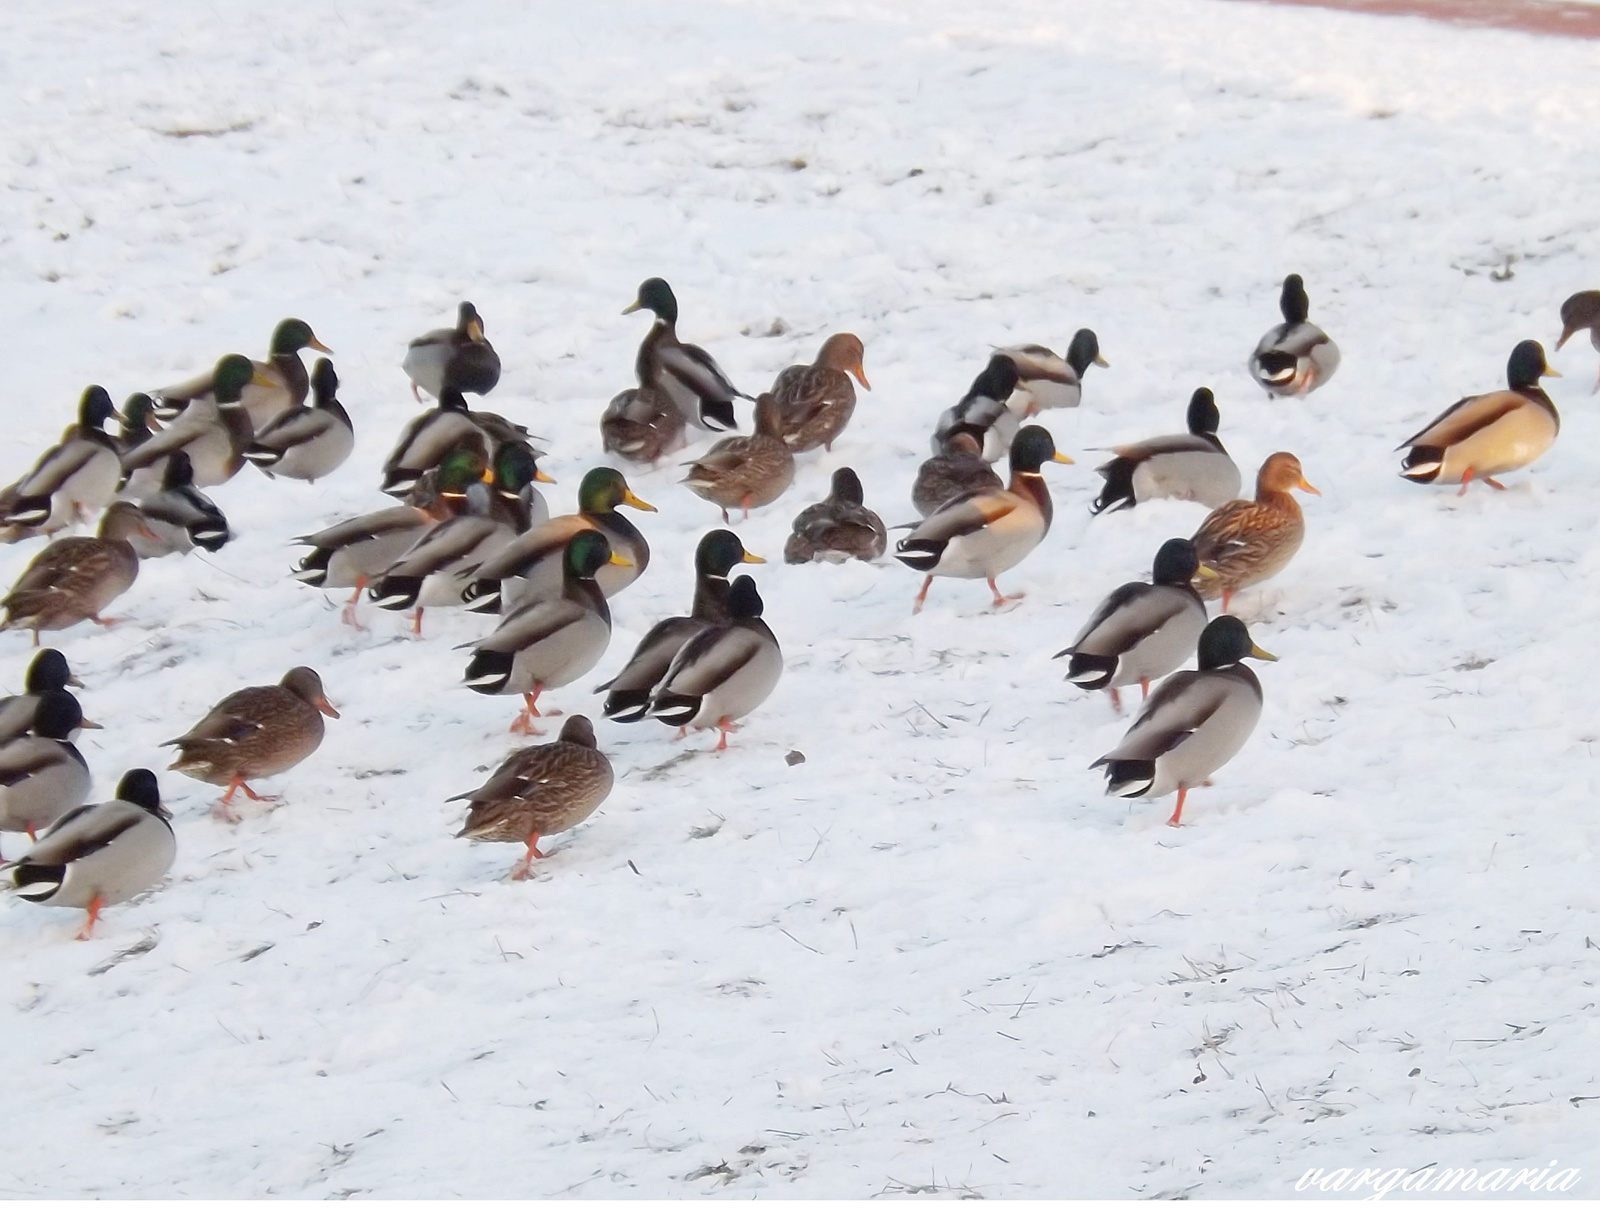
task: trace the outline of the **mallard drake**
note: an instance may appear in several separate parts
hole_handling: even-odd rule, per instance
[[[1573,336],[1582,329],[1588,329],[1592,346],[1600,352],[1600,291],[1586,290],[1571,295],[1561,306],[1562,333],[1556,345],[1557,351]],[[1593,392],[1600,392],[1600,380],[1598,378]]]
[[[36,555],[0,605],[7,611],[0,629],[30,629],[37,645],[39,632],[67,629],[87,619],[106,627],[117,622],[101,618],[100,613],[133,584],[138,572],[139,558],[128,538],[142,531],[148,532],[135,504],[117,501],[104,513],[96,537],[69,537],[53,541]]]
[[[851,375],[866,389],[871,389],[863,368],[864,348],[860,339],[851,333],[837,333],[825,340],[813,364],[790,366],[778,374],[771,391],[782,416],[781,437],[794,453],[809,451],[821,446],[828,450],[850,420],[857,401]]]
[[[677,654],[704,626],[728,622],[730,590],[728,575],[735,563],[764,563],[764,559],[748,552],[735,534],[722,528],[707,533],[698,544],[695,557],[696,583],[689,616],[665,618],[647,632],[620,673],[593,691],[609,693],[603,708],[605,716],[617,722],[636,722],[645,716],[652,691],[661,683]]]
[[[464,301],[459,304],[457,326],[432,330],[411,341],[401,366],[410,378],[413,396],[420,400],[419,387],[437,399],[447,386],[463,393],[487,394],[497,385],[501,371],[500,359],[485,336],[483,322],[472,303]]]
[[[608,796],[614,784],[613,767],[597,747],[593,726],[587,717],[575,714],[563,725],[558,741],[520,749],[505,760],[480,788],[449,800],[470,802],[467,820],[455,837],[490,842],[525,843],[527,854],[508,876],[514,881],[529,878],[533,860],[549,856],[537,847],[541,838],[571,829],[588,818]]]
[[[1053,518],[1052,502],[1040,469],[1047,460],[1071,465],[1071,459],[1056,451],[1049,431],[1032,425],[1019,429],[1010,449],[1011,482],[1008,488],[997,491],[973,490],[949,499],[913,529],[909,536],[897,544],[896,558],[926,576],[913,608],[919,613],[935,576],[987,579],[997,608],[1007,601],[996,585],[995,578],[1021,561],[1044,539]]]
[[[1250,374],[1271,398],[1308,395],[1331,377],[1339,366],[1340,354],[1337,347],[1322,330],[1308,321],[1309,301],[1300,274],[1291,274],[1284,280],[1280,300],[1283,323],[1270,329],[1260,340],[1248,363]]]
[[[1217,436],[1221,418],[1211,389],[1203,387],[1196,389],[1189,403],[1187,417],[1188,433],[1167,435],[1111,449],[1117,457],[1095,470],[1105,478],[1105,486],[1090,507],[1092,514],[1129,507],[1154,498],[1172,498],[1199,502],[1214,509],[1238,497],[1242,483],[1240,472]]]
[[[302,405],[287,410],[263,430],[257,432],[245,455],[248,460],[270,476],[282,476],[312,483],[337,469],[348,457],[354,446],[353,426],[347,412],[336,396],[339,381],[332,363],[325,358],[317,360],[311,379],[314,404],[310,407]]]
[[[156,885],[166,874],[176,857],[176,844],[168,811],[161,805],[156,777],[147,769],[127,771],[117,788],[115,800],[77,807],[55,821],[42,838],[7,871],[13,891],[21,898],[40,905],[84,908],[89,915],[77,939],[88,940],[103,908],[127,901]]]
[[[852,468],[843,467],[833,472],[829,497],[806,508],[795,519],[785,549],[785,563],[800,564],[815,561],[844,562],[852,558],[871,562],[882,556],[887,545],[887,532],[879,516],[864,506],[864,492],[859,478]]]
[[[276,775],[293,768],[318,749],[325,733],[322,717],[339,718],[337,710],[328,702],[319,674],[307,666],[292,668],[277,685],[248,687],[232,693],[219,702],[189,731],[159,745],[179,747],[179,757],[169,768],[209,784],[226,787],[226,793],[214,812],[219,818],[238,823],[238,816],[228,808],[233,796],[241,789],[251,801],[277,801],[254,793],[247,782]]]
[[[103,430],[106,421],[113,418],[121,419],[104,387],[91,384],[80,399],[77,422],[65,429],[60,442],[43,454],[28,473],[0,493],[0,519],[6,526],[0,536],[7,543],[36,535],[53,533],[81,519],[86,520],[113,500],[122,475],[116,442]]]
[[[143,527],[130,534],[129,540],[141,559],[155,558],[174,553],[187,553],[197,546],[215,553],[231,539],[228,522],[214,501],[193,485],[193,471],[187,451],[179,450],[167,458],[160,490],[145,497],[137,504]]]
[[[93,782],[86,762],[72,740],[86,724],[76,697],[60,688],[39,693],[30,732],[0,745],[0,830],[27,833],[30,837],[82,802],[88,795]]]
[[[780,645],[762,617],[764,605],[752,577],[741,575],[731,585],[728,607],[729,621],[705,626],[680,649],[651,700],[648,714],[683,731],[716,727],[720,739],[714,750],[726,750],[728,734],[739,729],[738,721],[760,706],[774,690],[784,669]]]
[[[1081,382],[1089,366],[1110,367],[1100,352],[1097,336],[1093,330],[1082,328],[1075,333],[1069,344],[1064,358],[1043,345],[1030,344],[1001,348],[996,352],[1010,359],[1017,369],[1018,382],[1008,401],[1009,410],[1021,419],[1047,409],[1078,407],[1081,399]]]
[[[68,687],[83,688],[83,682],[73,675],[66,659],[57,649],[45,648],[37,652],[26,673],[24,693],[0,698],[0,745],[33,730],[35,716],[41,696],[47,691],[63,691]]]
[[[155,403],[148,394],[137,392],[130,395],[125,401],[121,411],[116,447],[120,455],[134,449],[157,433],[150,423],[155,416]],[[125,474],[119,474],[120,479],[125,480]]]
[[[1254,673],[1242,664],[1246,657],[1275,662],[1275,657],[1253,642],[1244,624],[1233,616],[1220,616],[1205,627],[1198,640],[1198,670],[1172,674],[1157,688],[1119,744],[1089,767],[1105,767],[1108,795],[1131,798],[1158,797],[1177,791],[1178,801],[1168,826],[1178,826],[1188,790],[1204,782],[1241,750],[1259,720],[1263,702],[1262,689]]]
[[[961,400],[940,415],[932,441],[932,451],[936,456],[944,453],[947,438],[959,428],[965,428],[982,437],[983,458],[992,465],[1008,452],[1021,422],[1006,406],[1018,382],[1017,366],[1008,356],[996,353],[992,357]]]
[[[246,386],[266,382],[248,358],[237,354],[225,356],[214,371],[210,395],[195,399],[171,425],[122,455],[122,466],[126,476],[123,493],[140,499],[162,483],[165,459],[180,449],[190,455],[194,484],[203,488],[225,483],[241,469],[255,433],[250,416],[239,400]]]
[[[481,446],[521,446],[529,459],[535,462],[545,454],[533,446],[528,430],[494,413],[469,410],[460,390],[447,386],[440,395],[437,406],[410,421],[383,465],[382,492],[404,498],[422,474],[437,466],[446,454],[465,443],[479,442]]]
[[[1147,699],[1150,682],[1176,670],[1190,657],[1207,622],[1207,610],[1190,583],[1201,569],[1194,545],[1187,539],[1171,539],[1159,549],[1154,561],[1152,582],[1126,582],[1101,601],[1070,645],[1052,657],[1072,656],[1066,679],[1085,689],[1108,689],[1115,710],[1121,710],[1119,688],[1138,683]]]
[[[1192,539],[1199,560],[1210,573],[1198,573],[1193,585],[1203,599],[1221,598],[1224,613],[1234,593],[1268,579],[1284,568],[1301,546],[1304,534],[1303,513],[1289,491],[1296,488],[1318,496],[1321,492],[1305,480],[1299,460],[1288,452],[1271,454],[1258,473],[1255,500],[1236,499],[1209,513]]]
[[[721,507],[724,524],[729,522],[728,509],[734,506],[742,507],[742,518],[747,519],[750,508],[767,505],[776,500],[792,483],[795,469],[793,454],[781,436],[782,416],[771,394],[764,394],[756,402],[754,418],[755,430],[752,435],[731,437],[719,441],[697,460],[689,463],[689,474],[681,481],[697,495]]]
[[[565,580],[566,548],[571,537],[589,528],[604,533],[613,551],[627,559],[627,564],[604,563],[594,577],[607,601],[634,583],[650,564],[650,548],[642,533],[617,509],[623,505],[653,513],[657,508],[635,495],[619,470],[600,466],[586,474],[578,489],[578,513],[544,520],[509,541],[474,569],[460,599],[471,611],[495,614],[532,599],[560,595]]]
[[[286,318],[276,326],[271,338],[267,361],[252,361],[253,375],[242,386],[241,396],[227,400],[237,401],[249,416],[253,433],[264,429],[280,415],[303,404],[309,391],[309,381],[299,352],[307,347],[325,354],[334,353],[317,339],[309,325],[297,318]],[[171,418],[195,403],[216,398],[216,372],[221,362],[213,369],[180,384],[159,391],[158,417]]]
[[[685,446],[685,417],[665,392],[646,385],[624,391],[612,398],[602,415],[600,425],[604,450],[641,463],[651,463]]]
[[[657,318],[641,345],[635,362],[639,383],[664,392],[688,421],[705,430],[734,430],[737,425],[732,402],[749,396],[738,391],[715,361],[703,348],[679,341],[675,329],[679,308],[671,287],[661,278],[651,278],[641,283],[635,302],[623,310],[624,315],[646,308]]]
[[[526,706],[510,727],[514,733],[538,734],[531,719],[541,716],[536,700],[543,690],[565,686],[587,673],[602,657],[611,637],[611,620],[608,606],[594,578],[597,571],[608,563],[627,565],[628,559],[612,551],[604,533],[586,529],[569,538],[564,549],[564,583],[560,596],[527,601],[507,614],[491,636],[472,644],[473,652],[464,679],[466,685],[483,694],[522,694]]]
[[[926,518],[952,497],[972,491],[1000,490],[1004,484],[983,455],[983,432],[967,426],[958,426],[945,436],[941,453],[923,462],[917,473],[911,496],[919,515]]]
[[[1493,475],[1518,469],[1533,462],[1553,444],[1560,427],[1555,406],[1539,384],[1540,377],[1560,375],[1549,367],[1541,344],[1530,340],[1517,343],[1507,364],[1508,389],[1461,399],[1395,450],[1410,449],[1402,461],[1401,477],[1420,483],[1460,484],[1459,497],[1475,477],[1498,490],[1505,488]]]

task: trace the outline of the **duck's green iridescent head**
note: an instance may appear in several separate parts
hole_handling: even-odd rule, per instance
[[[1197,648],[1198,667],[1202,670],[1210,670],[1236,663],[1248,657],[1268,661],[1276,661],[1276,657],[1263,649],[1254,642],[1243,622],[1232,616],[1219,616],[1206,626],[1200,637]]]
[[[621,566],[632,566],[633,562],[613,551],[605,534],[593,529],[586,529],[574,535],[568,542],[564,554],[564,564],[569,574],[580,579],[592,579],[599,569],[609,563]]]
[[[81,396],[78,414],[78,425],[84,430],[93,431],[102,430],[107,420],[115,416],[120,422],[123,418],[115,409],[106,389],[99,385],[89,385]]]
[[[538,469],[534,452],[526,444],[508,443],[499,446],[495,453],[493,465],[495,486],[500,493],[508,497],[517,498],[525,488],[535,482],[554,484],[554,479]]]
[[[1507,377],[1509,387],[1513,389],[1537,388],[1540,377],[1561,375],[1548,366],[1544,349],[1538,341],[1526,340],[1517,344],[1508,360]]]
[[[469,441],[455,447],[442,458],[438,467],[438,489],[440,494],[455,497],[462,497],[468,488],[484,479],[488,465],[481,441]]]
[[[1073,463],[1072,459],[1056,451],[1052,437],[1045,428],[1035,425],[1030,425],[1020,429],[1013,440],[1010,452],[1010,465],[1013,473],[1037,474],[1043,463],[1050,462],[1069,464]]]
[[[699,572],[725,578],[734,565],[744,563],[764,563],[765,559],[757,556],[746,550],[737,536],[727,529],[716,529],[706,534],[699,543],[696,552],[696,567]]]
[[[295,353],[307,347],[325,353],[334,353],[316,338],[310,326],[305,322],[297,318],[287,318],[280,322],[273,332],[270,348],[271,355],[279,355]]]
[[[639,287],[636,301],[622,311],[626,314],[643,309],[651,311],[660,319],[669,323],[675,323],[678,316],[678,305],[672,289],[663,278],[651,278],[644,281]]]
[[[635,495],[628,486],[624,476],[617,470],[607,467],[598,467],[586,474],[579,488],[579,510],[587,514],[600,514],[610,512],[622,504],[644,511],[655,512],[656,508]]]
[[[230,354],[222,358],[216,366],[213,378],[213,389],[218,405],[236,404],[240,401],[244,388],[253,383],[268,388],[272,383],[257,373],[251,360],[241,354]]]

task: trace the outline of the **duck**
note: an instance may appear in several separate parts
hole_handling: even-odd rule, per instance
[[[219,551],[232,537],[227,519],[212,499],[193,485],[193,471],[188,453],[180,449],[167,458],[160,488],[137,503],[142,526],[128,537],[140,559],[151,559],[175,553],[187,553],[198,547],[210,552]]]
[[[500,358],[486,338],[482,319],[471,302],[464,301],[459,304],[457,326],[432,330],[410,341],[402,367],[410,379],[413,397],[421,401],[419,387],[437,400],[446,386],[463,393],[484,395],[495,389],[501,374]]]
[[[743,563],[763,564],[765,559],[749,552],[733,532],[720,528],[707,533],[697,545],[695,557],[695,589],[689,616],[662,619],[644,635],[621,672],[593,691],[608,693],[602,713],[613,721],[628,723],[641,720],[646,714],[653,690],[661,683],[678,652],[705,626],[726,623],[730,618],[729,601],[731,590],[728,576],[734,566]]]
[[[1401,477],[1420,484],[1459,484],[1458,496],[1464,494],[1474,477],[1499,491],[1505,488],[1494,475],[1522,468],[1537,459],[1553,444],[1561,425],[1555,406],[1538,382],[1541,378],[1561,375],[1549,367],[1541,343],[1530,340],[1517,343],[1507,363],[1507,389],[1461,399],[1396,449],[1410,449],[1402,460]]]
[[[738,391],[712,357],[700,347],[679,341],[675,331],[679,306],[671,287],[662,278],[650,278],[640,284],[635,302],[623,310],[624,315],[647,308],[657,319],[641,344],[636,360],[636,371],[639,383],[665,393],[688,421],[701,428],[715,431],[736,429],[733,401],[749,396]]]
[[[608,601],[633,584],[648,567],[651,555],[645,536],[617,509],[622,506],[653,513],[658,509],[635,494],[620,471],[604,466],[589,470],[578,488],[578,513],[544,520],[514,538],[475,568],[460,598],[470,611],[496,614],[530,599],[560,595],[564,585],[565,549],[571,537],[585,530],[595,529],[605,535],[613,551],[628,559],[626,565],[604,563],[594,575],[601,592]]]
[[[1264,696],[1257,676],[1242,663],[1247,657],[1269,662],[1277,659],[1254,642],[1244,624],[1237,617],[1222,615],[1209,623],[1198,638],[1198,670],[1177,672],[1161,682],[1119,744],[1089,767],[1105,769],[1108,795],[1127,798],[1158,797],[1177,791],[1177,804],[1167,825],[1179,827],[1187,791],[1205,782],[1243,748],[1260,718]]]
[[[24,693],[0,698],[0,745],[23,735],[32,729],[40,698],[47,691],[63,691],[68,688],[83,688],[83,681],[73,674],[65,656],[55,648],[45,648],[38,651],[26,672]]]
[[[1561,336],[1556,344],[1557,351],[1581,329],[1588,329],[1592,346],[1600,352],[1600,291],[1587,290],[1575,293],[1562,303],[1560,313],[1563,327]],[[1600,379],[1598,379],[1592,392],[1600,392]]]
[[[721,439],[696,461],[688,462],[689,474],[681,480],[693,493],[721,507],[724,524],[729,522],[729,507],[741,506],[743,519],[748,519],[750,508],[764,506],[776,500],[793,482],[795,466],[793,453],[781,437],[782,416],[774,396],[765,393],[756,401],[753,435]]]
[[[368,596],[379,606],[394,611],[415,609],[413,633],[419,637],[425,607],[459,607],[473,572],[485,560],[532,527],[536,511],[548,519],[548,509],[533,483],[537,469],[523,448],[508,445],[497,450],[495,469],[485,471],[480,482],[468,486],[456,513],[423,532],[410,547],[374,580]]]
[[[995,577],[1017,564],[1044,540],[1054,515],[1051,499],[1040,470],[1045,462],[1072,464],[1072,459],[1058,452],[1048,431],[1034,424],[1021,428],[1013,439],[1010,458],[1011,482],[1002,490],[972,490],[950,499],[922,521],[897,545],[896,558],[925,576],[912,613],[920,613],[934,577],[986,578],[997,608],[1014,598],[1001,595]]]
[[[31,629],[36,647],[40,632],[64,630],[89,619],[105,627],[117,622],[100,615],[109,604],[131,587],[137,576],[140,558],[128,538],[137,533],[150,534],[135,504],[119,501],[106,510],[95,537],[71,537],[56,539],[36,555],[0,605],[6,611],[0,629]]]
[[[497,414],[469,409],[461,390],[447,386],[442,391],[436,407],[410,420],[384,464],[382,492],[404,499],[422,474],[437,466],[446,454],[464,443],[479,441],[483,447],[511,445],[526,449],[527,458],[535,462],[546,454],[533,446],[528,431]]]
[[[666,393],[647,384],[618,393],[611,399],[602,415],[600,424],[603,450],[640,463],[651,464],[685,446],[686,422],[684,416]]]
[[[1095,470],[1105,479],[1105,485],[1090,507],[1091,514],[1129,508],[1154,498],[1171,498],[1197,502],[1214,509],[1238,497],[1242,484],[1241,473],[1217,436],[1221,417],[1210,387],[1196,388],[1187,410],[1187,434],[1171,434],[1112,448],[1115,458]]]
[[[7,543],[42,534],[50,535],[79,520],[86,520],[113,500],[122,475],[116,441],[103,429],[108,419],[122,420],[104,387],[92,384],[81,395],[76,422],[65,430],[59,443],[44,453],[26,475],[0,492],[0,539]]]
[[[156,405],[151,396],[142,392],[136,392],[127,396],[120,413],[120,423],[116,440],[120,469],[120,455],[132,450],[158,433],[151,425],[151,419],[156,417]],[[119,491],[126,478],[126,474],[119,474]]]
[[[1148,700],[1150,683],[1176,670],[1193,654],[1208,617],[1206,606],[1190,584],[1201,568],[1194,545],[1188,539],[1174,538],[1164,543],[1155,556],[1151,581],[1124,583],[1099,603],[1071,644],[1052,657],[1072,656],[1066,679],[1084,689],[1109,691],[1115,712],[1121,712],[1120,688],[1138,683]]]
[[[778,374],[771,391],[782,415],[781,437],[792,452],[801,453],[821,447],[828,451],[850,420],[857,400],[851,376],[867,391],[872,389],[864,371],[864,345],[853,333],[835,333],[825,340],[813,364],[790,366]]]
[[[167,428],[122,454],[122,465],[126,478],[121,492],[138,499],[162,484],[165,459],[178,450],[187,451],[192,462],[193,484],[204,489],[227,482],[245,465],[245,453],[254,439],[254,426],[240,399],[246,386],[268,383],[247,357],[233,353],[220,360],[212,376],[210,393],[193,400]]]
[[[257,795],[247,782],[284,773],[317,751],[324,737],[323,717],[338,719],[339,713],[328,700],[319,674],[311,667],[297,666],[288,671],[277,685],[243,687],[223,698],[188,731],[159,745],[178,747],[179,756],[169,768],[211,785],[226,786],[226,792],[213,814],[228,822],[239,823],[239,816],[229,808],[234,795],[241,789],[251,801],[274,802],[278,799]]]
[[[1010,359],[1018,371],[1018,382],[1007,403],[1011,412],[1019,418],[1025,418],[1046,409],[1075,408],[1080,404],[1082,379],[1090,365],[1106,368],[1110,366],[1101,353],[1096,333],[1089,328],[1080,328],[1069,342],[1065,357],[1059,356],[1047,347],[1035,344],[999,348],[997,353]]]
[[[0,746],[0,831],[25,832],[31,837],[79,804],[88,796],[93,782],[86,762],[72,740],[87,724],[76,697],[63,689],[50,689],[39,694],[30,731]]]
[[[1340,352],[1325,332],[1308,321],[1309,301],[1301,275],[1291,273],[1283,282],[1280,300],[1283,323],[1267,331],[1259,341],[1248,362],[1249,373],[1271,398],[1288,396],[1303,397],[1318,388],[1332,376],[1339,366]]]
[[[79,806],[55,821],[35,845],[6,872],[13,890],[21,899],[41,905],[81,908],[88,914],[77,940],[89,939],[104,907],[126,902],[157,885],[169,870],[176,856],[176,843],[168,811],[162,806],[156,776],[148,769],[134,769],[124,774],[111,801]]]
[[[240,397],[234,398],[250,418],[252,433],[263,430],[283,413],[303,405],[310,386],[299,352],[307,348],[326,354],[334,353],[318,339],[308,324],[297,318],[286,318],[275,327],[269,345],[269,353],[266,361],[251,361],[253,376],[247,380]],[[158,390],[157,416],[164,419],[174,418],[194,404],[216,396],[216,372],[221,366],[220,362],[212,370],[165,389]]]
[[[1255,500],[1236,499],[1216,509],[1206,517],[1192,539],[1200,563],[1211,573],[1199,573],[1192,584],[1204,600],[1221,597],[1225,613],[1235,592],[1263,581],[1281,571],[1298,551],[1304,536],[1303,513],[1289,490],[1296,489],[1320,496],[1320,492],[1305,479],[1299,459],[1289,452],[1277,452],[1267,458],[1257,476]]]
[[[313,483],[334,471],[346,461],[354,446],[354,431],[349,415],[337,398],[338,376],[331,361],[325,358],[317,360],[311,376],[313,406],[294,406],[257,433],[245,454],[249,461],[269,476],[281,476]]]
[[[965,427],[982,436],[982,451],[985,460],[993,464],[1008,452],[1021,423],[1019,417],[1010,411],[1006,404],[1019,382],[1016,362],[1004,354],[995,353],[960,401],[942,413],[937,423],[932,442],[932,451],[935,456],[943,453],[947,437],[958,428]]]
[[[843,562],[853,559],[870,562],[882,556],[887,546],[887,532],[879,516],[864,506],[864,492],[858,475],[850,467],[842,467],[833,472],[828,498],[804,509],[793,521],[791,534],[785,545],[785,563],[801,564],[817,561]]]
[[[913,503],[920,516],[925,518],[953,497],[972,491],[1000,490],[1004,483],[983,455],[983,431],[960,424],[945,435],[940,453],[923,462],[919,467],[912,490]]]
[[[563,552],[563,588],[558,596],[525,601],[505,616],[491,635],[473,644],[463,683],[477,692],[490,695],[506,693],[523,695],[525,706],[510,728],[513,733],[539,734],[532,719],[542,716],[536,702],[543,691],[571,684],[594,667],[608,647],[612,623],[607,603],[595,580],[595,573],[608,563],[626,565],[629,559],[613,551],[605,535],[593,529],[581,531],[569,538]]]
[[[739,729],[739,722],[766,701],[779,682],[784,666],[779,642],[762,617],[765,607],[753,578],[741,574],[730,587],[727,622],[706,625],[680,649],[650,702],[647,714],[680,730],[680,737],[690,729],[718,729],[719,739],[714,751],[726,751],[728,735]]]
[[[449,800],[469,802],[467,820],[455,837],[479,841],[525,844],[527,852],[508,877],[513,881],[525,880],[532,874],[532,861],[550,856],[538,848],[540,839],[572,829],[587,819],[608,797],[615,781],[611,763],[598,748],[593,726],[586,716],[574,715],[564,724],[557,741],[520,749],[507,758],[481,787]]]
[[[486,466],[480,449],[464,446],[415,482],[404,504],[356,517],[295,540],[313,548],[299,561],[293,577],[312,587],[355,589],[341,612],[344,623],[361,629],[356,607],[368,584],[396,563],[431,527],[452,517],[464,503],[469,486],[481,480]]]

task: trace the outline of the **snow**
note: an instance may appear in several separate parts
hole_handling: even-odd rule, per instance
[[[1596,355],[1580,338],[1555,355],[1564,434],[1532,470],[1462,497],[1400,481],[1393,446],[1462,394],[1496,388],[1517,339],[1555,340],[1561,299],[1596,282],[1600,115],[1594,44],[1239,3],[725,4],[243,6],[65,1],[10,14],[0,109],[0,315],[11,353],[4,472],[21,471],[65,426],[84,383],[126,393],[174,381],[234,348],[259,357],[277,320],[302,315],[331,347],[359,440],[350,463],[316,488],[243,473],[212,492],[240,536],[220,553],[148,562],[109,631],[84,626],[54,638],[83,677],[98,797],[227,692],[311,663],[343,714],[314,758],[264,787],[287,801],[232,828],[208,817],[216,789],[163,772],[181,849],[169,883],[77,945],[75,913],[0,903],[0,1022],[11,1097],[0,1193],[13,1196],[868,1196],[911,1192],[1016,1197],[1289,1196],[1307,1168],[1586,1166],[1600,1111],[1593,1004],[1600,922],[1595,813]],[[548,438],[557,512],[600,456],[598,413],[630,379],[645,320],[616,314],[655,273],[677,289],[681,327],[752,394],[838,328],[861,334],[873,388],[834,453],[802,457],[795,488],[742,526],[787,672],[724,755],[656,726],[596,722],[618,789],[524,884],[503,881],[519,850],[452,840],[467,791],[508,752],[514,703],[458,686],[480,618],[431,609],[419,643],[402,617],[363,606],[369,633],[341,626],[336,601],[289,579],[293,536],[379,505],[377,464],[414,406],[399,366],[406,340],[476,303],[506,370],[489,404]],[[1173,502],[1090,520],[1096,447],[1177,429],[1194,386],[1216,389],[1224,439],[1243,469],[1292,449],[1324,497],[1306,500],[1307,543],[1286,572],[1236,602],[1264,647],[1265,716],[1252,741],[1168,830],[1169,804],[1108,800],[1089,765],[1126,729],[1103,696],[1075,691],[1051,661],[1098,599],[1204,514]],[[1088,373],[1082,409],[1043,419],[1077,466],[1047,470],[1058,513],[1044,546],[1000,583],[1027,599],[997,615],[981,584],[940,580],[915,618],[916,577],[898,565],[784,568],[787,523],[848,462],[887,521],[902,521],[931,426],[999,344],[1065,341],[1091,325],[1112,367]],[[693,544],[718,518],[665,468],[634,474],[654,568],[615,602],[616,637],[598,669],[547,702],[598,717],[594,695],[656,618],[686,610]],[[1308,401],[1268,403],[1243,368],[1292,269],[1345,361]],[[28,641],[0,636],[0,678],[20,685]],[[0,555],[8,584],[38,543]]]

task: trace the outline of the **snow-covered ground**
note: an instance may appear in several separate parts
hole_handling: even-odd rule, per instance
[[[214,492],[240,536],[219,554],[148,563],[109,632],[86,625],[54,639],[83,675],[99,796],[229,690],[311,663],[343,713],[312,760],[265,787],[288,800],[231,828],[206,814],[218,791],[165,773],[181,850],[169,884],[75,944],[76,913],[0,904],[0,1024],[7,1074],[0,1194],[12,1196],[1282,1196],[1311,1167],[1600,1167],[1595,686],[1600,460],[1594,353],[1580,338],[1554,357],[1563,436],[1507,493],[1438,491],[1401,482],[1393,446],[1458,396],[1497,387],[1517,339],[1555,340],[1560,299],[1600,282],[1600,49],[1593,44],[1213,0],[883,4],[227,4],[64,1],[10,12],[0,56],[0,314],[8,355],[2,477],[19,472],[62,429],[87,382],[122,396],[200,369],[231,348],[260,356],[277,319],[302,315],[335,351],[359,446],[325,486],[269,482],[251,469]],[[1096,329],[1112,368],[1090,372],[1083,409],[1044,420],[1078,465],[1047,471],[1059,510],[1046,544],[1001,583],[1027,599],[996,615],[981,584],[940,581],[914,619],[915,576],[898,565],[755,569],[788,669],[725,755],[657,726],[597,726],[620,777],[612,799],[522,885],[502,881],[519,850],[452,840],[465,791],[508,752],[514,703],[462,690],[463,651],[485,619],[432,611],[420,643],[399,616],[364,607],[370,633],[341,626],[336,599],[290,580],[294,534],[378,505],[377,464],[413,406],[399,364],[406,340],[474,300],[507,368],[491,403],[548,439],[558,512],[600,456],[597,415],[630,378],[644,319],[617,315],[648,274],[676,286],[685,339],[705,344],[750,393],[838,328],[863,336],[873,388],[834,454],[803,457],[795,489],[737,530],[751,550],[779,558],[789,520],[848,462],[891,523],[910,518],[909,487],[935,415],[959,396],[992,345]],[[1108,800],[1089,765],[1127,725],[1050,661],[1096,600],[1204,514],[1170,502],[1091,521],[1094,447],[1177,428],[1194,386],[1213,386],[1240,466],[1292,449],[1325,496],[1307,501],[1307,543],[1286,573],[1236,602],[1267,649],[1265,718],[1250,744],[1169,830],[1169,806]],[[581,713],[652,621],[687,607],[691,548],[718,516],[664,468],[634,477],[656,563],[615,605],[616,637],[593,677],[546,700]],[[1305,403],[1268,403],[1243,370],[1291,269],[1345,356],[1336,379]],[[30,653],[25,634],[0,636],[0,681],[16,689]],[[7,585],[37,546],[0,552]]]

